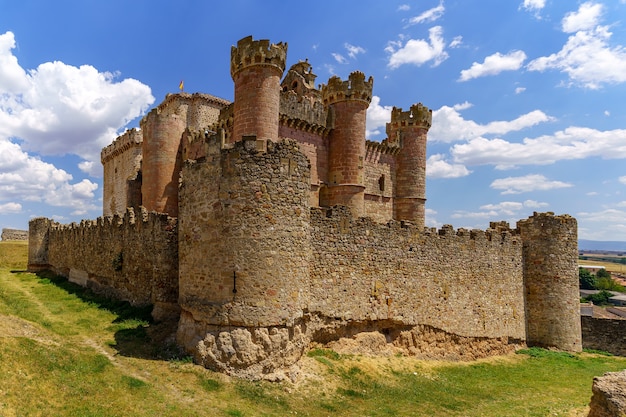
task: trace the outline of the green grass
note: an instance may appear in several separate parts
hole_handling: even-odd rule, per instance
[[[521,350],[517,354],[466,363],[421,361],[399,356],[375,358],[339,354],[329,349],[313,349],[302,361],[303,373],[310,375],[297,384],[257,382],[232,379],[193,364],[188,356],[177,355],[166,337],[172,329],[150,321],[149,308],[134,308],[127,304],[105,299],[54,275],[26,273],[26,246],[0,242],[0,370],[0,417],[25,416],[239,416],[452,416],[512,416],[584,416],[591,394],[593,376],[626,368],[626,359],[595,351],[573,354],[534,348]]]

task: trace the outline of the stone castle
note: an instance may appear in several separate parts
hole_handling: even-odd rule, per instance
[[[384,142],[365,140],[366,112],[372,97],[373,79],[355,71],[345,80],[333,76],[317,89],[311,65],[302,60],[285,72],[287,45],[246,37],[231,48],[231,73],[234,83],[234,103],[205,94],[170,94],[141,120],[140,129],[129,130],[101,151],[104,173],[103,218],[64,226],[43,217],[30,221],[29,270],[51,269],[72,281],[137,305],[152,304],[155,320],[178,318],[177,343],[203,365],[235,375],[252,378],[277,378],[295,373],[297,361],[309,347],[344,340],[357,344],[365,339],[373,352],[390,349],[422,357],[468,359],[510,351],[525,343],[579,352],[582,348],[578,298],[577,227],[575,218],[544,213],[519,221],[515,230],[504,222],[493,222],[488,230],[453,229],[450,225],[437,230],[424,227],[427,132],[431,125],[431,110],[418,103],[405,110],[394,107]]]

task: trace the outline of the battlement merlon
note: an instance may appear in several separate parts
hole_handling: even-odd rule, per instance
[[[112,143],[101,150],[101,162],[103,165],[111,159],[133,147],[141,147],[143,140],[143,134],[141,130],[133,128],[128,130],[116,138]]]
[[[287,43],[280,42],[272,45],[268,39],[254,41],[251,35],[238,41],[236,46],[231,46],[231,77],[235,77],[236,73],[247,67],[254,65],[266,65],[273,66],[279,69],[281,73],[285,70],[286,65]]]
[[[412,105],[408,111],[403,111],[402,108],[393,107],[391,114],[391,121],[387,125],[387,134],[392,128],[396,130],[406,126],[417,126],[422,128],[429,129],[432,125],[432,110],[427,107],[422,105],[422,103],[418,103],[413,105]]]
[[[368,104],[371,103],[373,87],[373,77],[370,77],[366,82],[364,73],[359,71],[354,71],[349,76],[348,81],[342,81],[340,77],[334,76],[330,78],[327,85],[321,85],[322,99],[325,106],[336,103],[336,102],[353,100],[358,101],[362,101]]]

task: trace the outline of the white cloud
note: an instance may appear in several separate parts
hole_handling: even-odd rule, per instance
[[[399,5],[397,11],[406,11],[410,10],[410,5],[406,4]]]
[[[350,58],[355,59],[358,54],[361,54],[366,52],[367,51],[363,48],[359,46],[352,45],[348,43],[345,43],[344,46],[347,51]]]
[[[583,30],[589,30],[594,28],[598,24],[603,11],[603,7],[602,4],[590,2],[587,2],[580,5],[578,11],[574,12],[569,12],[562,20],[562,30],[567,33],[572,33]]]
[[[523,51],[516,50],[504,55],[500,53],[496,53],[485,58],[483,63],[474,62],[469,69],[463,70],[462,69],[459,81],[467,81],[471,79],[491,75],[496,75],[504,71],[516,70],[520,68],[527,57]]]
[[[0,214],[11,214],[20,213],[22,210],[22,205],[18,203],[11,202],[3,204],[0,204]]]
[[[578,31],[569,37],[566,43],[559,52],[535,59],[528,64],[527,68],[532,71],[544,71],[554,69],[566,73],[570,79],[568,85],[579,85],[592,89],[597,89],[606,84],[614,84],[626,82],[626,50],[622,45],[612,46],[608,43],[612,35],[607,26],[595,26],[600,16],[600,5],[585,2],[576,13],[566,16],[563,22],[563,30],[567,32]]]
[[[342,64],[347,64],[348,62],[348,60],[342,55],[338,53],[331,53],[331,54],[337,63]]]
[[[449,45],[450,48],[458,48],[462,45],[463,41],[463,40],[462,36],[457,36],[453,38]]]
[[[606,110],[603,112],[604,115],[608,117],[611,114],[610,111]]]
[[[390,122],[392,106],[380,106],[380,97],[376,96],[373,96],[370,104],[367,110],[366,121],[366,137],[371,138],[382,133],[380,127],[384,128],[389,121]]]
[[[471,120],[465,120],[459,112],[470,107],[471,103],[458,104],[452,107],[444,106],[437,110],[433,111],[433,122],[429,134],[429,140],[435,142],[452,142],[472,139],[487,134],[505,134],[514,131],[518,131],[541,123],[555,120],[539,110],[534,110],[515,119],[510,121],[496,121],[483,125],[477,123]]]
[[[450,217],[457,218],[486,219],[501,218],[507,216],[514,217],[518,217],[520,212],[530,209],[538,209],[547,207],[548,203],[533,201],[535,200],[526,200],[522,202],[506,201],[495,204],[487,204],[479,207],[480,211],[473,212],[469,211],[457,211]]]
[[[524,0],[521,6],[519,6],[523,8],[530,11],[535,11],[543,9],[545,6],[545,0]]]
[[[518,177],[509,177],[495,180],[491,183],[490,187],[494,189],[503,190],[500,194],[517,194],[525,192],[538,191],[545,191],[554,189],[571,187],[573,185],[571,184],[559,181],[550,181],[545,176],[537,174],[529,174],[529,175]]]
[[[626,135],[626,130],[599,131],[594,129],[579,127],[569,127],[564,130],[532,139],[526,138],[520,143],[509,142],[500,138],[490,139],[479,137],[470,140],[466,143],[453,145],[450,151],[454,161],[469,166],[490,164],[502,170],[521,165],[540,165],[551,164],[557,161],[581,159],[592,157],[600,157],[606,159],[613,159],[626,158],[626,143],[624,139]]]
[[[411,64],[420,66],[427,62],[432,61],[435,67],[449,57],[445,49],[445,42],[442,36],[443,30],[441,26],[435,26],[429,30],[429,40],[419,39],[410,39],[403,45],[402,41],[394,41],[389,43],[385,50],[390,54],[388,65],[392,70],[404,64]]]
[[[409,24],[413,25],[416,24],[428,22],[432,22],[438,20],[442,16],[445,11],[445,8],[442,1],[439,5],[424,12],[419,15],[409,19]]]
[[[80,210],[94,210],[98,208],[93,203],[94,191],[98,189],[98,185],[86,179],[74,184],[70,183],[74,177],[67,172],[37,158],[30,156],[20,149],[18,145],[5,139],[0,139],[0,201],[17,200],[40,202],[55,206],[70,207]]]
[[[149,87],[133,79],[116,80],[119,75],[107,72],[101,72],[89,65],[74,67],[58,61],[42,63],[35,69],[26,71],[20,67],[11,51],[15,47],[14,36],[10,31],[0,36],[0,82],[0,139],[19,138],[25,151],[31,150],[43,155],[54,155],[75,154],[87,161],[99,162],[101,148],[107,145],[117,136],[117,132],[129,122],[143,113],[154,100]]]
[[[463,165],[447,162],[442,154],[436,154],[429,157],[426,164],[426,171],[427,177],[432,179],[439,178],[457,178],[467,176],[472,172]]]
[[[519,94],[527,90],[526,89],[525,87],[517,87],[515,90],[515,94]]]
[[[618,178],[618,181],[623,184],[626,185],[626,176],[622,176]]]

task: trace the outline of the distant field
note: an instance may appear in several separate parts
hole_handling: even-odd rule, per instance
[[[622,274],[626,274],[626,264],[622,263],[618,263],[623,259],[626,259],[625,257],[612,256],[591,254],[584,254],[583,256],[588,259],[579,259],[579,265],[595,265],[604,266],[608,272]]]
[[[424,361],[402,356],[372,357],[339,354],[329,350],[315,349],[302,360],[301,375],[297,383],[252,382],[230,378],[193,364],[189,357],[177,355],[173,343],[166,338],[171,327],[151,323],[148,311],[97,297],[86,290],[50,274],[25,273],[27,245],[0,242],[0,416],[56,416],[126,417],[170,416],[185,417],[327,416],[534,417],[582,417],[587,415],[593,377],[626,368],[626,359],[593,353],[571,354],[532,348],[520,353],[469,362]]]

